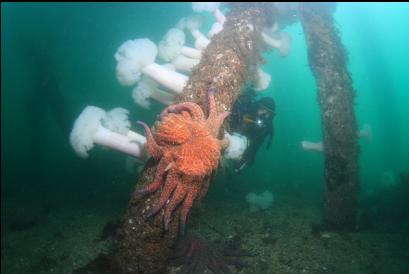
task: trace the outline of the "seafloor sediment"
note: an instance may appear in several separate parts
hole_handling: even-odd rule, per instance
[[[309,194],[308,190],[287,183],[272,188],[275,199],[272,207],[266,210],[252,213],[248,210],[244,193],[237,192],[232,195],[220,194],[220,190],[213,190],[190,219],[187,232],[197,234],[213,243],[228,241],[235,241],[244,251],[249,251],[253,255],[240,258],[250,265],[237,273],[406,273],[409,268],[409,233],[401,231],[376,230],[361,232],[348,232],[342,233],[328,232],[315,234],[311,232],[311,222],[319,220],[322,202],[316,193]],[[70,273],[93,259],[101,252],[108,251],[112,238],[101,239],[103,229],[107,223],[121,217],[123,205],[112,203],[98,209],[80,205],[72,206],[51,207],[46,213],[43,208],[33,207],[22,209],[19,204],[8,203],[8,207],[2,207],[2,231],[1,273]],[[170,273],[176,273],[176,268],[169,268]],[[20,219],[12,218],[18,214]]]

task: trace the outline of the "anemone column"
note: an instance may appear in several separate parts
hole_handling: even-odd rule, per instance
[[[325,207],[324,218],[325,224],[334,229],[353,229],[355,226],[357,210],[357,197],[359,186],[357,157],[358,159],[357,127],[354,109],[354,92],[351,78],[347,69],[347,58],[337,30],[334,25],[332,14],[334,6],[326,4],[307,4],[300,4],[300,16],[307,42],[309,63],[316,80],[318,91],[318,98],[321,110],[321,119],[324,143],[325,165],[324,179],[325,183]]]
[[[204,112],[208,114],[208,91],[210,87],[215,90],[216,108],[218,113],[231,110],[233,104],[239,94],[249,72],[260,58],[258,45],[261,40],[261,31],[266,22],[266,18],[273,18],[266,12],[271,8],[264,4],[234,4],[224,24],[223,30],[212,38],[211,42],[204,51],[200,62],[196,67],[181,95],[177,98],[176,102],[195,102],[203,108]],[[130,200],[116,239],[112,255],[112,261],[117,272],[126,273],[163,273],[169,255],[178,233],[177,225],[179,216],[178,212],[174,213],[168,232],[163,232],[163,211],[147,221],[143,216],[143,212],[159,200],[160,192],[142,198],[135,190]],[[146,165],[136,185],[144,185],[153,182],[157,164],[151,160]]]

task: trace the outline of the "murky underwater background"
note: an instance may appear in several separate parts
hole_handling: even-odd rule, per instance
[[[100,237],[106,224],[121,218],[138,175],[136,166],[132,172],[126,170],[126,155],[96,147],[85,160],[76,156],[69,144],[69,136],[74,120],[87,105],[94,105],[107,110],[117,107],[128,108],[134,129],[140,131],[134,122],[141,119],[151,125],[162,106],[155,102],[149,111],[135,105],[131,97],[131,88],[120,86],[115,76],[116,63],[113,54],[125,40],[146,37],[157,43],[179,19],[192,13],[190,3],[168,4],[137,3],[115,4],[31,4],[1,3],[1,223],[2,273],[68,273],[84,264],[109,247],[109,241]],[[337,8],[335,16],[343,42],[348,52],[349,66],[357,95],[355,100],[357,117],[361,129],[365,123],[371,125],[373,137],[371,141],[360,140],[361,212],[370,209],[373,214],[373,228],[364,233],[311,236],[308,223],[319,220],[322,207],[323,159],[322,154],[302,152],[299,142],[305,139],[315,141],[322,140],[315,82],[308,64],[304,35],[300,23],[293,24],[285,30],[291,34],[293,42],[290,54],[285,59],[272,52],[263,54],[267,62],[262,68],[272,75],[271,86],[262,94],[274,97],[278,108],[274,123],[275,133],[271,149],[259,151],[255,165],[230,179],[220,170],[205,200],[203,210],[195,213],[187,226],[210,237],[240,237],[244,248],[258,248],[261,255],[249,259],[251,267],[241,273],[409,273],[409,196],[405,200],[400,174],[409,172],[409,31],[409,4],[340,3]],[[269,189],[275,197],[272,207],[264,211],[250,213],[245,198],[248,192],[260,193]]]

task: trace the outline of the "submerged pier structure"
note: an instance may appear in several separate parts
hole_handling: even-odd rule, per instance
[[[322,122],[325,164],[324,176],[325,192],[325,205],[324,218],[325,224],[334,229],[352,229],[356,226],[357,204],[357,196],[359,187],[358,172],[358,162],[357,125],[354,110],[354,92],[351,78],[347,69],[347,58],[332,16],[333,6],[320,4],[299,4],[298,12],[306,37],[310,67],[316,79]],[[262,30],[268,24],[274,23],[274,10],[267,4],[233,4],[224,24],[223,30],[213,37],[210,44],[203,51],[202,59],[193,71],[182,93],[177,97],[176,102],[195,102],[208,114],[208,91],[211,87],[215,92],[216,109],[218,113],[230,111],[241,90],[261,59],[260,55],[262,47],[260,43]],[[178,235],[178,222],[180,208],[175,211],[167,233],[163,229],[163,211],[148,220],[143,216],[143,212],[158,201],[160,192],[142,198],[135,190],[129,203],[117,236],[112,254],[112,263],[123,273],[159,273],[165,269],[169,255]],[[154,180],[157,164],[151,159],[145,166],[137,185],[146,185]]]
[[[320,105],[325,163],[324,180],[324,199],[325,203],[324,218],[324,226],[328,229],[354,229],[356,225],[357,211],[357,199],[359,187],[358,170],[358,147],[357,124],[354,109],[354,100],[355,94],[352,82],[347,66],[347,56],[333,18],[334,4],[310,3],[304,3],[299,5],[299,13],[307,44],[309,64],[316,80],[319,105]]]

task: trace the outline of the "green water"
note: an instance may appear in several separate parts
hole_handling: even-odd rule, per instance
[[[55,210],[65,212],[84,210],[93,214],[104,214],[105,209],[119,216],[124,211],[138,174],[127,173],[125,166],[126,157],[116,152],[97,148],[90,152],[90,158],[82,159],[75,155],[69,143],[69,135],[73,122],[86,105],[94,105],[107,110],[118,106],[130,110],[133,128],[139,130],[134,121],[141,120],[151,125],[162,106],[156,102],[150,110],[143,109],[132,103],[131,88],[119,86],[115,76],[116,61],[113,56],[119,46],[126,40],[147,37],[157,44],[166,32],[182,17],[191,14],[190,3],[166,4],[137,3],[117,4],[64,4],[1,3],[1,166],[2,232],[8,232],[3,222],[25,214],[34,215]],[[373,134],[371,142],[360,140],[360,171],[361,193],[368,193],[381,186],[384,172],[392,171],[396,176],[403,172],[409,172],[409,31],[409,3],[392,4],[343,3],[338,5],[335,18],[348,53],[349,67],[356,92],[355,107],[360,129],[365,123],[370,124]],[[264,54],[267,64],[262,68],[272,76],[271,86],[263,93],[276,99],[277,113],[274,123],[275,133],[271,150],[260,149],[255,165],[227,183],[227,191],[224,184],[227,179],[220,174],[209,194],[212,198],[222,196],[226,193],[238,193],[236,199],[244,202],[246,193],[294,185],[320,199],[323,182],[323,158],[321,154],[301,151],[300,140],[322,141],[319,110],[314,79],[308,64],[305,40],[300,23],[296,23],[285,29],[292,36],[292,50],[285,59],[272,52]],[[2,272],[3,268],[3,238],[6,243],[9,236],[2,236]],[[47,221],[43,226],[46,233]]]

